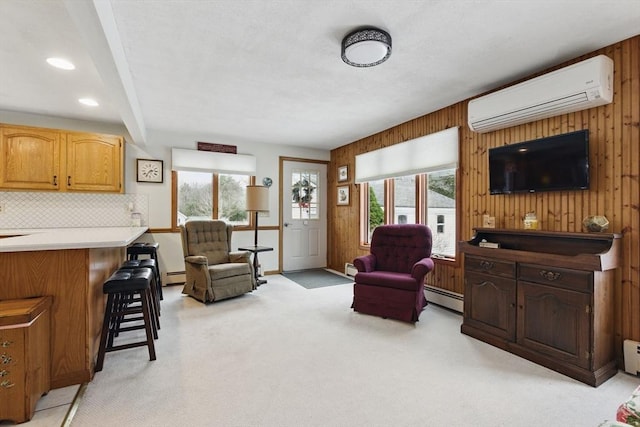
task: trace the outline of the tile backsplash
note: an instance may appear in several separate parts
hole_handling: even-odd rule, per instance
[[[99,227],[109,227],[130,226],[132,222],[132,212],[140,213],[141,225],[148,226],[149,211],[148,206],[148,196],[143,194],[58,193],[38,192],[0,192],[0,229]]]

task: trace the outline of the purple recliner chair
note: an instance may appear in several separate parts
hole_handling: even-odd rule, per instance
[[[424,277],[435,267],[431,258],[432,238],[430,229],[426,225],[416,224],[403,224],[401,225],[385,225],[376,227],[372,236],[370,254],[355,258],[354,265],[358,271],[355,277],[354,296],[352,307],[357,312],[409,322],[416,322],[427,303],[424,293]]]

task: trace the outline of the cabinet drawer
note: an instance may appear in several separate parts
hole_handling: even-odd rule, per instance
[[[509,278],[515,278],[516,267],[514,262],[502,261],[490,258],[480,257],[469,255],[465,255],[465,262],[464,264],[465,270],[479,272]]]
[[[537,265],[520,263],[518,269],[518,279],[543,284],[549,285],[582,292],[592,292],[593,272],[566,269],[553,267],[548,267]]]

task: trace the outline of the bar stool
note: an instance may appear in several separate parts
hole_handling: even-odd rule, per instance
[[[154,274],[151,283],[151,291],[153,296],[152,301],[152,309],[157,329],[160,329],[160,322],[159,318],[161,314],[159,291],[157,290],[159,279],[156,267],[156,261],[153,259],[144,259],[140,260],[136,259],[137,260],[127,260],[120,266],[120,270],[132,270],[140,268],[148,268]]]
[[[131,245],[127,247],[127,260],[138,260],[140,255],[147,255],[150,259],[154,259],[156,263],[156,277],[158,278],[157,283],[158,283],[157,290],[161,301],[163,299],[162,286],[159,261],[158,255],[159,243],[155,242],[151,243],[145,242],[139,242]]]
[[[141,268],[137,269],[119,269],[103,284],[103,292],[108,295],[104,318],[98,355],[95,369],[96,373],[102,370],[106,352],[114,351],[142,346],[147,346],[150,360],[156,360],[154,337],[157,338],[157,332],[154,321],[152,321],[152,306],[151,283],[154,278],[153,272],[148,268]],[[141,329],[145,328],[146,340],[142,341],[118,345],[113,344],[114,338],[121,332]],[[135,318],[143,320],[144,325],[125,327],[120,326],[124,318],[134,314],[141,314],[142,318]],[[127,304],[135,295],[139,295],[140,305],[135,306]]]

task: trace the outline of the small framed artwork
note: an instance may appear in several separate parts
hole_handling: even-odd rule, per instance
[[[340,182],[347,181],[348,179],[348,166],[346,165],[344,166],[342,166],[338,167],[338,181]]]
[[[142,159],[138,158],[136,163],[137,177],[137,182],[163,183],[163,160]]]
[[[338,187],[337,188],[337,205],[349,205],[350,201],[349,188],[349,186],[340,186]]]

